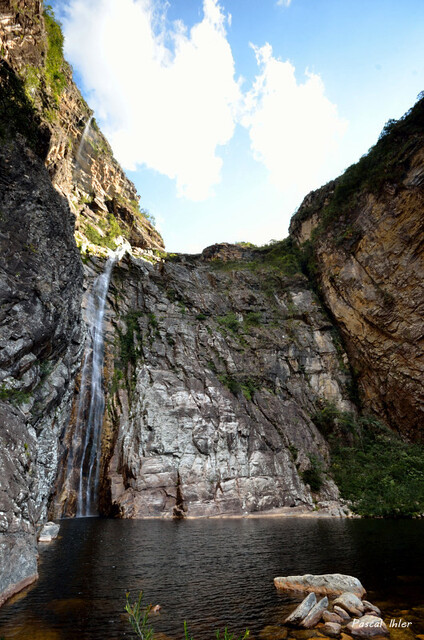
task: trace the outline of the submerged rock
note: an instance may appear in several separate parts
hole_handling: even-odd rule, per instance
[[[351,617],[348,613],[347,611],[336,605],[333,605],[333,609],[334,613],[338,615],[343,621],[347,621],[351,619]]]
[[[327,608],[328,604],[328,599],[325,595],[317,604],[316,603],[306,617],[304,619],[301,624],[302,627],[308,629],[314,627],[320,620],[322,616],[323,611]]]
[[[327,611],[324,611],[323,614],[322,619],[323,617],[324,622],[330,622],[339,624],[343,623],[344,619],[336,613]]]
[[[340,635],[341,631],[341,626],[339,623],[333,622],[326,622],[323,628],[321,629],[324,634],[331,637],[336,637]]]
[[[299,605],[286,619],[284,623],[292,626],[296,626],[301,623],[304,618],[308,615],[311,610],[316,604],[317,602],[315,593],[310,593]]]
[[[369,615],[365,615],[359,619],[354,619],[346,626],[346,631],[352,635],[362,637],[369,637],[385,635],[389,633],[388,629],[384,622],[381,618]]]
[[[331,574],[315,575],[308,574],[301,576],[276,577],[273,582],[277,588],[283,590],[294,590],[320,593],[328,595],[340,595],[348,592],[354,594],[359,598],[363,596],[366,592],[361,583],[357,578],[351,576],[340,574]]]

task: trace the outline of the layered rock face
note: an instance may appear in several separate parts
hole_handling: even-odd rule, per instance
[[[81,320],[83,272],[80,254],[75,243],[75,213],[77,217],[79,243],[102,253],[105,244],[113,246],[115,235],[126,235],[136,247],[162,248],[162,240],[146,218],[140,215],[135,187],[127,179],[94,121],[81,145],[82,135],[91,113],[72,81],[71,72],[61,56],[61,49],[51,50],[62,38],[53,20],[43,13],[42,4],[38,0],[2,2],[0,9],[0,220],[0,564],[0,603],[15,591],[37,578],[36,534],[46,515],[60,460],[67,445],[66,434],[72,414],[75,382],[80,369],[84,331]]]
[[[333,402],[342,410],[352,410],[347,391],[350,378],[345,369],[343,355],[333,342],[333,329],[303,275],[287,277],[252,261],[252,252],[244,252],[236,247],[220,246],[206,250],[202,256],[186,256],[154,265],[129,257],[115,269],[110,293],[118,338],[114,373],[109,400],[109,416],[120,427],[108,471],[113,509],[122,517],[169,516],[209,516],[239,514],[295,506],[312,508],[315,504],[338,499],[338,491],[328,478],[318,494],[312,495],[303,473],[315,465],[325,470],[328,460],[328,446],[310,418],[321,402]],[[237,264],[222,261],[221,256],[240,254]]]
[[[20,140],[4,144],[0,151],[0,422],[0,564],[2,568],[0,583],[0,600],[36,576],[36,527],[45,518],[52,485],[55,479],[60,451],[60,439],[70,418],[75,376],[79,368],[81,331],[80,316],[82,285],[82,267],[73,236],[74,219],[65,200],[52,187],[49,175],[39,158]]]
[[[50,12],[45,13],[39,0],[16,0],[3,3],[0,9],[0,45],[3,60],[21,77],[26,95],[50,134],[50,143],[45,159],[53,184],[67,199],[76,218],[76,236],[79,244],[94,250],[96,246],[113,246],[114,236],[125,235],[133,246],[143,249],[163,249],[163,240],[139,208],[139,199],[134,186],[128,179],[114,157],[110,146],[98,127],[89,108],[72,79],[71,69],[63,58],[61,47],[63,40],[58,26],[50,16]]]
[[[307,246],[312,240],[315,266],[322,295],[343,335],[350,360],[357,373],[362,399],[367,408],[408,437],[422,440],[424,419],[424,286],[423,234],[424,180],[424,100],[421,100],[400,122],[393,123],[369,155],[340,178],[307,197],[291,225],[291,232],[300,245]]]

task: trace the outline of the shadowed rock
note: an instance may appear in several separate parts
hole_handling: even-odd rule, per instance
[[[343,622],[343,618],[336,613],[327,611],[324,611],[323,614],[322,619],[323,617],[324,622],[330,622],[340,624]]]
[[[362,602],[355,594],[350,592],[344,593],[335,600],[333,604],[340,607],[346,611],[351,615],[358,616],[358,617],[364,612],[365,608]]]
[[[379,617],[381,614],[381,610],[375,605],[366,600],[363,600],[362,603],[364,607],[365,611],[365,612],[370,613],[368,612],[373,612],[377,614]]]
[[[304,619],[301,624],[302,627],[308,629],[314,627],[318,623],[322,616],[323,611],[328,607],[328,598],[325,596],[316,604],[314,606],[308,614]]]
[[[351,617],[347,611],[336,605],[333,605],[333,609],[334,613],[338,615],[343,621],[347,621],[351,619]]]
[[[286,619],[283,623],[291,626],[295,626],[299,625],[302,620],[306,617],[317,602],[316,598],[315,593],[310,593],[299,605]]]
[[[349,633],[354,636],[361,637],[371,637],[385,635],[389,634],[387,626],[381,618],[369,615],[365,615],[360,619],[354,619],[347,625],[346,630]]]
[[[326,622],[323,628],[322,627],[322,632],[328,636],[332,637],[336,637],[340,635],[341,631],[341,626],[339,623],[333,622]]]

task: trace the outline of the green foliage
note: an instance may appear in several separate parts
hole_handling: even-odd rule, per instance
[[[240,328],[240,323],[235,313],[234,312],[230,312],[224,316],[219,316],[216,318],[218,323],[221,327],[229,330],[234,333],[238,332]]]
[[[88,240],[93,244],[115,250],[117,245],[116,239],[120,236],[127,236],[126,232],[119,224],[115,216],[110,212],[105,219],[99,220],[99,226],[103,232],[103,235],[88,223],[85,226],[84,233]]]
[[[129,621],[133,630],[141,640],[153,640],[153,636],[154,632],[149,623],[149,616],[152,606],[150,605],[143,609],[142,604],[143,593],[141,590],[138,599],[133,603],[130,602],[130,593],[126,593],[126,601],[125,610],[129,617]]]
[[[143,608],[142,607],[143,592],[141,591],[137,600],[133,603],[130,602],[130,593],[126,593],[126,600],[125,611],[127,612],[131,626],[137,637],[141,640],[153,640],[154,635],[154,631],[149,622],[149,617],[152,607],[150,604]],[[222,635],[219,629],[215,634],[216,640],[247,640],[249,636],[249,631],[247,628],[244,633],[237,638],[234,633],[229,632],[226,626]],[[185,619],[183,624],[184,632],[184,640],[194,640],[189,631]]]
[[[119,352],[121,366],[126,369],[129,364],[135,366],[141,354],[142,336],[141,330],[139,324],[139,319],[143,312],[136,310],[128,312],[123,318],[126,325],[126,329],[125,333],[117,327],[119,339],[120,353]]]
[[[230,392],[234,395],[238,395],[242,390],[242,388],[240,384],[237,380],[226,374],[221,374],[217,376],[219,381],[230,390]]]
[[[340,412],[333,403],[328,403],[323,407],[310,417],[325,438],[327,439],[336,437],[346,440],[350,439],[352,435],[359,433],[359,428],[355,416],[349,412]]]
[[[206,319],[207,317],[207,315],[203,313],[199,313],[196,315],[196,319],[200,321],[202,321]]]
[[[262,314],[259,312],[252,312],[254,311],[247,313],[245,317],[244,322],[246,326],[260,326],[262,322]]]
[[[47,5],[44,10],[44,19],[47,36],[47,52],[45,66],[46,80],[51,89],[54,100],[58,102],[61,94],[67,83],[65,71],[66,65],[63,54],[63,46],[64,40],[60,25],[55,19],[53,10],[51,6]]]
[[[0,388],[0,401],[6,401],[17,406],[26,403],[30,399],[31,395],[30,393],[15,389],[7,388],[4,384]]]
[[[343,498],[351,501],[353,511],[363,516],[378,517],[412,517],[424,513],[424,446],[403,441],[399,436],[373,417],[365,416],[357,418],[352,414],[340,412],[332,405],[328,405],[313,416],[314,422],[329,441],[331,450],[331,471]]]
[[[309,468],[302,473],[302,478],[304,482],[310,486],[312,492],[316,493],[320,490],[323,484],[323,469],[321,461],[314,455],[309,455],[310,464]]]
[[[241,386],[241,390],[245,398],[249,401],[251,401],[253,397],[254,392],[257,388],[255,383],[253,379],[248,378],[239,386]]]

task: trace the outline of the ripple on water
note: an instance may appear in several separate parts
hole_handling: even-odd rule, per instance
[[[129,626],[124,611],[126,591],[130,591],[133,600],[144,589],[146,601],[163,606],[160,614],[151,618],[158,639],[182,638],[184,619],[194,640],[210,640],[215,629],[227,627],[238,634],[249,628],[252,637],[262,640],[284,640],[283,620],[299,599],[274,589],[273,578],[278,575],[339,572],[358,576],[368,590],[368,596],[389,616],[411,620],[414,637],[424,633],[424,584],[424,521],[386,521],[319,519],[292,519],[200,520],[183,522],[106,520],[89,518],[62,521],[61,538],[50,546],[41,548],[40,579],[22,598],[16,598],[0,609],[0,635],[6,639],[81,640],[120,640],[129,635]],[[401,629],[392,631],[393,640],[411,640]],[[317,636],[315,632],[304,632],[302,638]],[[301,637],[290,631],[288,638]]]

